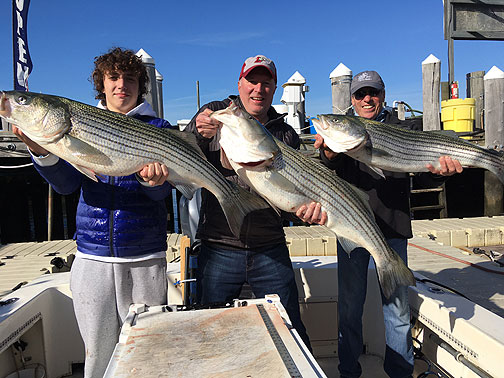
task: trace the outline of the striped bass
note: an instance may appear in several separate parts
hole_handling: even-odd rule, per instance
[[[326,226],[336,234],[340,243],[348,253],[357,247],[365,247],[375,259],[379,279],[384,295],[388,298],[398,285],[415,285],[415,279],[400,257],[387,243],[382,233],[376,224],[365,194],[345,181],[339,178],[329,169],[276,139],[257,121],[244,113],[233,103],[226,109],[213,112],[210,117],[222,122],[220,143],[223,154],[222,158],[224,165],[230,165],[243,180],[275,207],[288,212],[295,212],[303,205],[308,205],[313,201],[320,202],[328,217]]]
[[[435,169],[440,169],[439,157],[448,156],[459,161],[464,167],[472,167],[483,168],[493,173],[504,183],[504,155],[500,152],[484,148],[460,138],[438,131],[416,131],[359,117],[342,115],[326,114],[312,120],[318,134],[322,136],[328,147],[335,152],[344,153],[364,163],[383,176],[382,169],[390,171],[403,172],[428,172],[426,165],[431,164]]]
[[[27,92],[7,91],[0,94],[0,116],[19,127],[28,137],[52,153],[68,162],[85,175],[97,182],[96,174],[115,176],[126,176],[137,172],[148,163],[159,162],[165,164],[169,170],[168,181],[186,197],[190,199],[198,188],[206,188],[215,195],[222,207],[231,229],[235,235],[239,235],[243,219],[250,211],[267,208],[268,204],[263,199],[248,192],[228,180],[207,160],[197,144],[193,134],[170,129],[162,129],[128,116],[95,107],[61,97]]]

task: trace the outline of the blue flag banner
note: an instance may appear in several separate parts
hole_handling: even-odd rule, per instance
[[[27,79],[33,68],[28,48],[27,29],[27,23],[28,11],[30,0],[13,0],[13,47],[14,69],[14,86],[15,90],[28,90]]]

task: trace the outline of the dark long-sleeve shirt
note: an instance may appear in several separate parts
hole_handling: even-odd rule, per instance
[[[321,151],[321,160],[328,167],[334,170],[338,176],[366,192],[369,197],[369,202],[375,216],[376,221],[386,238],[412,238],[412,233],[410,211],[410,203],[411,185],[409,173],[387,171],[383,169],[384,179],[366,165],[344,154],[338,154],[333,160],[328,160]],[[417,173],[416,178],[421,185],[425,187],[441,185],[447,178],[429,173]],[[387,110],[383,122],[411,129],[418,129],[418,124],[410,121],[402,121]]]
[[[245,218],[240,237],[235,237],[231,231],[221,207],[213,194],[204,189],[202,193],[202,202],[200,212],[200,219],[196,237],[210,244],[216,244],[223,248],[234,249],[257,249],[269,247],[285,242],[285,236],[283,231],[282,218],[271,208],[252,212]],[[223,167],[220,161],[220,153],[219,134],[211,138],[206,138],[201,135],[196,128],[196,118],[199,113],[207,108],[214,111],[227,108],[230,103],[230,98],[222,101],[214,101],[203,106],[193,118],[185,130],[195,134],[199,145],[209,161],[228,179],[247,189],[249,188],[233,171]],[[300,144],[299,137],[293,128],[284,122],[283,116],[279,115],[272,106],[268,112],[269,121],[264,125],[272,135],[294,148],[299,148]],[[229,96],[234,98],[240,104],[239,97]]]

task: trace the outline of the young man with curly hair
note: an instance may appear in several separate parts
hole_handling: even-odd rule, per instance
[[[168,174],[167,167],[156,162],[149,164],[136,174],[120,177],[98,176],[98,182],[89,179],[65,161],[60,159],[29,139],[19,129],[14,128],[15,133],[26,143],[33,156],[34,167],[58,193],[65,195],[81,189],[76,218],[76,232],[77,254],[72,266],[70,284],[78,326],[84,341],[86,352],[84,377],[102,377],[118,340],[120,330],[131,303],[144,303],[150,305],[161,305],[167,302],[166,256],[167,242],[167,211],[164,200],[171,192],[171,187],[166,181]],[[151,106],[143,100],[148,80],[146,69],[141,60],[130,50],[115,48],[94,59],[95,67],[91,77],[99,100],[98,107],[130,116],[163,128],[171,127],[167,121],[157,118]]]

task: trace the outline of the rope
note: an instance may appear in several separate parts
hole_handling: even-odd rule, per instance
[[[14,166],[0,166],[0,169],[11,169],[24,168],[30,166],[34,165],[32,164],[34,163],[28,163],[26,164]]]
[[[343,114],[341,115],[347,114],[347,111],[352,108],[353,105],[348,106],[347,108],[343,109],[343,110],[336,106],[332,106],[337,110],[337,113],[332,112],[335,114]]]
[[[480,266],[464,260],[435,251],[416,245],[412,243],[407,244],[411,246],[430,253],[453,260],[472,267],[491,273],[499,274],[500,275],[504,275],[504,272],[495,270]]]

